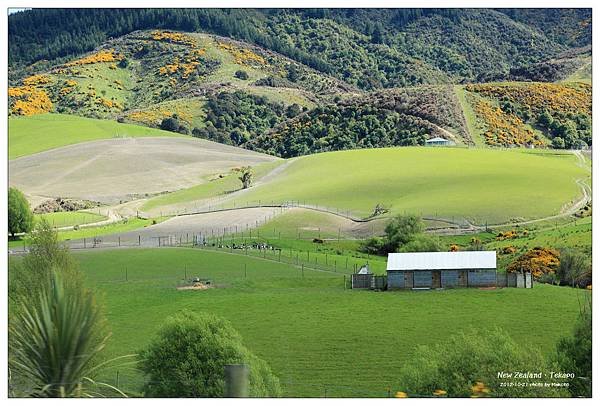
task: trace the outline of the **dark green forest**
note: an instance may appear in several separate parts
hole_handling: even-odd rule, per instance
[[[280,53],[310,67],[367,90],[381,88],[462,81],[478,82],[506,77],[512,69],[543,61],[571,47],[591,44],[591,9],[522,10],[460,9],[237,9],[34,9],[9,16],[9,61],[11,78],[18,77],[23,67],[36,62],[41,70],[68,58],[91,50],[106,40],[137,30],[155,28],[207,32],[246,41]]]

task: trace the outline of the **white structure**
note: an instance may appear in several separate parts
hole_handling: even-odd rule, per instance
[[[403,271],[426,270],[444,270],[475,269],[496,269],[496,251],[457,251],[455,252],[428,252],[406,253],[388,253],[387,270]]]
[[[428,146],[452,146],[456,144],[452,141],[439,137],[434,137],[436,138],[429,139],[425,141],[425,145]]]

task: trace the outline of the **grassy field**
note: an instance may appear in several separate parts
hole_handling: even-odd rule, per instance
[[[175,133],[135,125],[118,123],[117,121],[93,119],[61,114],[46,114],[26,117],[9,117],[8,145],[9,159],[16,158],[55,148],[87,141],[125,137],[147,137],[158,136],[163,137],[167,136],[174,137],[183,136]]]
[[[108,224],[101,226],[85,228],[81,228],[77,230],[64,230],[58,232],[58,237],[60,241],[76,240],[78,239],[99,237],[141,229],[150,225],[154,222],[158,223],[165,220],[166,218],[143,219],[135,218],[131,218],[126,221],[122,221]],[[20,248],[27,244],[27,239],[18,238],[8,240],[8,248]]]
[[[363,216],[369,215],[377,203],[391,207],[391,213],[409,212],[426,216],[467,218],[480,224],[502,222],[515,218],[536,218],[558,213],[563,205],[579,196],[580,192],[574,179],[586,177],[586,171],[576,166],[576,158],[571,154],[553,151],[505,150],[450,148],[403,147],[323,153],[299,158],[270,183],[252,188],[242,199],[249,201],[292,201],[347,210]]]
[[[59,212],[35,215],[35,218],[40,219],[44,218],[54,227],[65,227],[98,222],[106,219],[106,217],[102,215],[90,212],[82,211],[78,211],[74,212]]]
[[[159,207],[182,203],[219,196],[237,190],[241,188],[241,183],[238,178],[240,174],[231,172],[222,177],[211,176],[207,182],[188,188],[158,196],[147,201],[141,208],[143,210],[150,210]],[[263,176],[284,162],[282,159],[276,161],[259,164],[253,167],[254,181],[258,180]]]
[[[342,275],[305,270],[304,279],[296,267],[242,256],[189,249],[164,249],[156,250],[130,249],[95,252],[76,252],[76,257],[89,283],[103,296],[113,334],[108,347],[108,356],[136,353],[148,343],[166,317],[184,308],[213,313],[226,318],[239,330],[247,346],[270,364],[282,382],[285,396],[384,396],[400,387],[396,377],[405,360],[409,358],[416,344],[431,344],[463,329],[503,327],[516,340],[550,355],[559,337],[569,333],[578,309],[578,296],[585,292],[537,284],[533,290],[511,289],[488,291],[475,289],[422,292],[365,292],[344,290]],[[209,277],[219,288],[202,291],[179,291],[175,289],[185,276]],[[143,378],[134,370],[121,368],[119,372],[119,387],[134,392],[138,392]],[[102,380],[113,385],[116,380],[116,369],[104,373]]]

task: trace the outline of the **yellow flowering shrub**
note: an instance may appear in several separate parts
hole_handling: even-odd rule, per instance
[[[39,89],[32,86],[23,86],[19,87],[13,87],[8,89],[9,101],[9,114],[29,116],[46,113],[52,110],[53,105],[48,95],[44,89]]]
[[[48,75],[36,74],[23,79],[23,84],[26,86],[38,86],[50,83],[51,79]]]
[[[125,57],[118,53],[113,49],[108,50],[101,50],[96,53],[67,63],[62,66],[69,67],[81,65],[85,65],[98,63],[105,62],[116,62],[121,60]]]
[[[226,51],[233,56],[235,63],[239,65],[266,65],[267,63],[265,59],[261,56],[248,49],[239,48],[231,44],[222,42],[218,42],[218,47]]]
[[[477,116],[483,123],[486,128],[483,134],[486,143],[491,146],[508,147],[514,145],[525,146],[530,145],[543,148],[546,144],[534,131],[526,127],[524,122],[517,116],[513,114],[508,114],[498,107],[494,106],[491,102],[481,99],[475,103],[474,110]]]
[[[568,113],[572,113],[576,114],[580,113],[591,114],[592,102],[592,89],[591,85],[583,83],[570,84],[552,83],[525,83],[527,84],[509,85],[477,84],[471,84],[466,86],[467,91],[474,92],[484,96],[499,99],[508,100],[529,108],[534,112],[538,113],[544,110],[559,112],[564,114]]]
[[[510,264],[507,268],[507,272],[515,273],[524,272],[531,272],[535,278],[547,273],[554,273],[560,264],[559,252],[551,248],[537,247],[526,252]]]
[[[163,41],[178,44],[190,46],[196,46],[196,40],[191,36],[186,34],[175,32],[163,31],[159,30],[151,31],[151,38],[156,41]]]

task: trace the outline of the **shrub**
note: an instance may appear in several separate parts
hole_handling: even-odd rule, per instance
[[[569,337],[562,338],[559,342],[557,346],[558,363],[562,371],[575,373],[576,378],[570,381],[569,391],[573,397],[592,397],[592,331],[591,302],[581,309],[579,317],[573,330],[573,334]]]
[[[78,397],[89,396],[85,388],[92,380],[101,353],[109,336],[101,309],[96,303],[91,291],[70,284],[58,272],[53,272],[51,282],[43,285],[38,294],[26,303],[22,303],[11,324],[9,337],[10,347],[10,371],[27,382],[31,387],[26,394],[37,397]]]
[[[591,265],[588,257],[584,254],[574,249],[564,248],[560,250],[560,263],[556,272],[556,274],[561,284],[567,284],[574,287],[576,286],[584,287],[591,283]]]
[[[224,393],[224,365],[244,363],[249,366],[249,396],[254,397],[275,397],[281,394],[279,382],[266,363],[251,353],[242,343],[241,337],[229,322],[212,315],[183,311],[169,318],[161,328],[157,336],[146,349],[141,352],[139,366],[148,379],[144,387],[144,395],[151,397],[222,397]]]
[[[161,121],[160,128],[167,131],[177,132],[179,129],[180,125],[179,120],[175,117],[167,117],[169,118],[165,118]]]
[[[533,276],[537,278],[546,273],[555,273],[560,263],[559,254],[556,250],[548,248],[539,247],[535,247],[519,257],[507,267],[507,272],[531,272]]]
[[[528,344],[518,344],[511,339],[506,332],[498,329],[492,331],[478,331],[462,332],[434,345],[420,345],[401,371],[399,379],[401,390],[414,397],[430,396],[439,389],[445,391],[448,397],[464,397],[488,395],[494,397],[553,397],[564,395],[564,391],[552,388],[529,386],[501,386],[503,379],[498,377],[498,372],[527,371],[535,371],[548,372],[553,370],[540,353]],[[537,379],[521,379],[521,383],[534,382]]]
[[[26,303],[37,298],[41,289],[51,281],[54,270],[58,270],[67,282],[79,287],[82,285],[82,280],[68,249],[59,243],[57,233],[46,219],[42,219],[35,226],[28,238],[29,252],[23,259],[19,266],[9,273],[9,297],[12,302]]]
[[[399,248],[398,252],[438,252],[444,250],[438,238],[429,235],[421,234],[416,236],[410,241]]]
[[[33,216],[28,202],[22,192],[15,188],[9,188],[8,195],[8,231],[13,238],[16,233],[26,233],[31,230],[33,223]]]
[[[248,80],[249,76],[247,72],[243,70],[237,70],[235,73],[235,77],[241,80]]]

